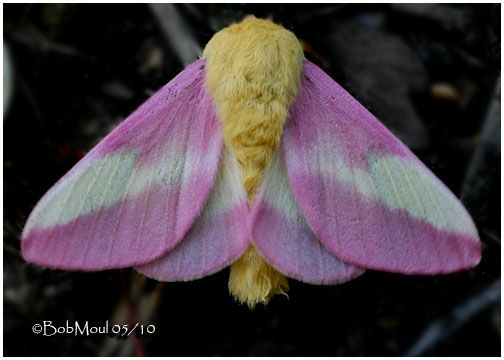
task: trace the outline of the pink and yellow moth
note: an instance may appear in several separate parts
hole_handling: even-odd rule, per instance
[[[29,217],[22,235],[22,253],[26,260],[54,269],[95,271],[133,266],[142,274],[160,281],[183,281],[201,278],[231,265],[229,288],[236,298],[252,307],[288,290],[287,277],[314,284],[340,284],[361,275],[367,269],[401,273],[430,275],[455,272],[477,266],[481,257],[481,246],[475,225],[461,203],[405,145],[391,134],[375,117],[318,67],[305,59],[299,42],[291,32],[269,21],[250,17],[219,32],[207,44],[202,57],[189,66],[148,100],[96,146],[44,195]]]

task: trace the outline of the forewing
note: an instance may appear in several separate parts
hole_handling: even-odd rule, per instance
[[[450,190],[368,111],[320,69],[306,60],[303,67],[300,93],[292,107],[290,117],[287,121],[282,139],[290,182],[303,213],[316,236],[330,251],[345,261],[366,268],[411,274],[425,274],[448,273],[475,266],[480,261],[481,249],[478,234],[473,222],[463,206]]]
[[[289,183],[282,149],[278,149],[274,153],[271,161],[263,176],[262,184],[254,204],[250,226],[252,236],[251,240],[261,255],[274,267],[286,276],[302,281],[314,284],[339,284],[350,280],[362,274],[364,269],[344,263],[324,247],[311,230],[299,208]]]
[[[22,237],[22,253],[28,261],[52,268],[94,270],[140,265],[157,259],[177,245],[187,232],[202,209],[210,192],[216,172],[222,144],[219,124],[209,95],[204,86],[205,62],[200,59],[187,68],[149,99],[94,148],[45,194],[31,214],[25,226]]]
[[[249,245],[249,238],[247,228],[247,220],[249,212],[245,191],[241,183],[240,171],[237,162],[229,149],[225,149],[220,163],[218,173],[214,186],[203,211],[182,241],[171,251],[158,260],[137,268],[139,272],[149,277],[162,281],[194,280],[214,273],[226,267],[243,254]]]

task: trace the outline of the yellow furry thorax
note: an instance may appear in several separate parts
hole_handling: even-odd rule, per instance
[[[230,148],[241,167],[242,175],[242,183],[248,195],[249,205],[253,204],[254,197],[261,181],[261,175],[271,158],[273,151],[279,146],[283,127],[288,115],[290,106],[295,99],[299,89],[302,64],[304,58],[301,46],[295,35],[281,26],[268,21],[249,16],[239,23],[231,25],[215,34],[204,49],[203,56],[207,61],[206,83],[222,125],[224,144]],[[288,288],[287,279],[273,268],[251,247],[242,257],[231,266],[229,289],[236,299],[252,308],[258,303],[267,303],[273,295],[286,292]]]

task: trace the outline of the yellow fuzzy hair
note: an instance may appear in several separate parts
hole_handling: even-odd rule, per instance
[[[242,173],[242,182],[248,196],[249,204],[252,205],[255,194],[260,184],[262,172],[271,159],[272,153],[279,145],[283,127],[291,105],[295,98],[299,89],[302,64],[304,56],[300,43],[291,32],[269,21],[250,16],[238,24],[234,24],[220,31],[212,38],[204,49],[203,56],[207,61],[206,83],[222,123],[224,141],[232,150],[241,167]],[[239,260],[232,265],[229,284],[230,291],[239,301],[247,303],[251,307],[260,302],[266,303],[274,294],[283,293],[288,290],[287,279],[275,270],[251,247]]]
[[[238,302],[247,304],[249,308],[253,309],[258,303],[267,304],[272,297],[277,294],[286,294],[289,289],[287,278],[278,272],[262,258],[254,248],[250,247],[231,267],[230,276],[228,285],[231,293]]]

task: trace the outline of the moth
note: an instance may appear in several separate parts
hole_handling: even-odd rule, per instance
[[[287,277],[313,284],[341,284],[362,275],[366,269],[424,275],[452,273],[476,266],[481,259],[481,245],[475,225],[462,204],[438,178],[364,107],[318,67],[305,59],[299,41],[291,32],[274,23],[251,16],[218,32],[208,43],[201,58],[185,69],[149,99],[97,145],[45,194],[29,216],[22,235],[22,253],[26,260],[53,269],[94,271],[130,267],[151,278],[161,281],[187,281],[207,276],[231,265],[229,288],[238,301],[253,306],[289,289]]]

